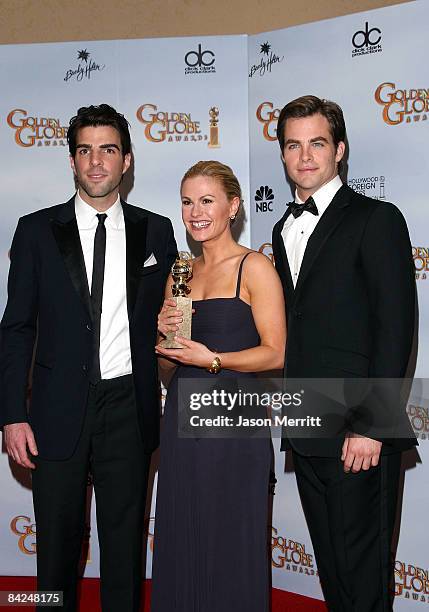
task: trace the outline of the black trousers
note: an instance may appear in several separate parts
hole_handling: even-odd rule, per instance
[[[325,457],[305,457],[293,451],[293,456],[298,487],[314,549],[320,579],[326,602],[330,612],[386,612],[392,609],[389,593],[392,573],[390,550],[395,519],[401,459],[401,454],[382,455],[378,466],[358,473],[344,473],[343,463],[339,458]]]
[[[36,468],[33,473],[33,498],[37,528],[37,569],[39,590],[60,590],[64,592],[64,612],[73,612],[78,608],[76,591],[79,560],[83,541],[88,471],[92,473],[96,502],[97,525],[100,550],[101,599],[103,612],[139,612],[142,569],[142,544],[144,512],[150,456],[144,453],[137,417],[132,375],[109,380],[103,380],[90,388],[85,421],[76,450],[69,459],[62,461],[48,461],[35,457]]]

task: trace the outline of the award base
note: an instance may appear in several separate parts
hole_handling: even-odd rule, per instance
[[[174,339],[177,334],[191,340],[192,307],[192,299],[184,296],[179,296],[172,299],[176,300],[177,308],[182,311],[183,322],[179,324],[179,329],[174,332],[169,332],[164,340],[159,343],[164,348],[181,348]]]

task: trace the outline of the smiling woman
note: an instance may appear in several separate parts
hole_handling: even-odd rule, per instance
[[[180,349],[164,349],[158,346],[157,352],[172,365],[179,363],[168,389],[161,443],[153,572],[152,612],[170,612],[174,610],[203,610],[207,612],[236,609],[248,612],[264,612],[268,611],[269,571],[266,542],[268,486],[271,455],[269,438],[210,438],[215,419],[197,428],[199,440],[178,438],[179,379],[206,379],[209,384],[217,375],[219,386],[235,384],[237,378],[252,378],[256,372],[283,367],[285,341],[285,310],[279,277],[269,259],[240,245],[233,239],[230,226],[241,205],[241,189],[237,179],[229,167],[216,161],[201,161],[187,171],[181,183],[182,214],[187,232],[202,245],[202,255],[193,261],[193,277],[189,283],[194,307],[191,341],[177,336]],[[171,298],[171,280],[168,280],[164,305],[159,317],[159,329],[161,333],[175,332],[182,317]],[[245,564],[242,559],[242,550],[247,550]]]
[[[187,230],[194,240],[200,241],[219,236],[228,231],[228,227],[235,219],[241,205],[241,188],[238,181],[229,168],[217,162],[199,162],[188,171],[183,178],[181,186],[182,204],[182,217]],[[203,231],[210,229],[209,233]]]

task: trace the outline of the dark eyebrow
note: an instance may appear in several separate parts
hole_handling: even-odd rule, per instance
[[[312,138],[310,141],[310,143],[322,141],[328,143],[328,141],[325,137],[321,136],[317,136],[319,137]],[[285,145],[292,144],[300,144],[301,141],[294,139],[288,139],[285,143]]]
[[[114,148],[120,151],[120,149],[117,144],[111,143],[113,144],[103,144],[99,145],[98,149]],[[80,143],[76,145],[76,148],[84,148],[89,149],[93,148],[93,146],[89,144],[81,143]]]
[[[311,142],[322,141],[328,143],[328,141],[325,137],[321,136],[317,136],[319,137],[313,138],[309,141]]]
[[[119,152],[120,150],[119,146],[113,143],[111,144],[107,143],[109,144],[105,144],[99,145],[99,147],[100,149],[113,148],[117,149]]]

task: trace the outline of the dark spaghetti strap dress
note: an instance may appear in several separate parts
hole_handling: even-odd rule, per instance
[[[204,369],[188,366],[179,366],[170,384],[164,412],[156,509],[151,612],[267,612],[269,597],[269,567],[267,541],[268,490],[271,456],[271,444],[268,438],[233,438],[201,439],[178,438],[177,430],[178,378],[215,377]],[[194,301],[192,338],[222,352],[238,351],[259,345],[260,340],[254,322],[250,306],[239,298],[242,267],[246,255],[240,263],[235,297]],[[247,377],[242,373],[222,369],[217,377]]]

